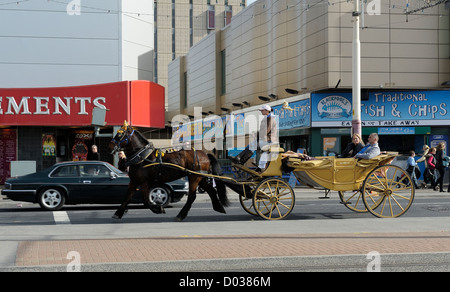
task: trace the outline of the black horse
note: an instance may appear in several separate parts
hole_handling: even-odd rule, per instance
[[[216,175],[221,175],[221,168],[215,157],[200,150],[185,150],[175,151],[168,153],[162,153],[159,149],[155,149],[152,143],[147,140],[142,134],[128,125],[125,121],[123,126],[117,132],[117,133],[110,143],[109,147],[112,152],[123,149],[127,157],[129,168],[129,173],[130,181],[125,199],[112,218],[119,219],[123,217],[130,199],[131,200],[136,189],[139,188],[143,194],[144,203],[155,213],[165,213],[163,207],[159,207],[149,202],[149,188],[154,184],[172,181],[183,177],[188,176],[189,186],[189,190],[187,202],[176,217],[176,221],[182,221],[187,215],[196,197],[197,185],[204,189],[210,197],[215,211],[222,213],[226,213],[224,208],[229,204],[227,196],[225,184],[219,180],[216,180],[216,188],[213,187],[206,177],[200,174],[209,173]],[[189,172],[189,170],[194,171],[194,173]]]

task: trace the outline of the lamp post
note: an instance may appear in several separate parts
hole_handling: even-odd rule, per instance
[[[361,12],[359,10],[359,0],[354,0],[354,10],[352,14],[353,18],[353,31],[352,54],[352,109],[353,107],[352,116],[352,134],[362,134],[361,123],[361,87],[360,64],[360,44],[359,25],[359,21]]]

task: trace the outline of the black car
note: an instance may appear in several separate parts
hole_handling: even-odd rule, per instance
[[[121,204],[125,197],[130,179],[127,174],[119,170],[107,162],[97,161],[76,161],[72,162],[64,162],[58,163],[45,170],[16,178],[12,178],[7,180],[1,194],[12,200],[19,201],[37,203],[44,209],[49,210],[59,210],[66,204],[70,205],[81,204]],[[157,184],[150,189],[150,199],[151,203],[165,206],[172,202],[178,202],[188,191],[188,184],[187,180],[183,178],[166,184]],[[133,197],[132,203],[142,203],[142,193],[138,190]]]

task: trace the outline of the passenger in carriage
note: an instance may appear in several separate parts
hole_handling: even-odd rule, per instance
[[[339,157],[342,158],[347,158],[354,157],[357,153],[361,151],[364,146],[365,146],[361,137],[359,134],[356,133],[352,135],[352,142],[347,145],[347,146]]]
[[[378,134],[374,133],[373,133],[369,135],[368,140],[368,144],[357,153],[354,157],[358,159],[358,158],[363,159],[370,159],[380,155],[381,151],[378,145],[379,138]]]

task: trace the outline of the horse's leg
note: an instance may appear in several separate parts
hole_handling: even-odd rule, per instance
[[[202,178],[201,176],[191,175],[189,177],[189,191],[187,200],[185,204],[181,210],[176,217],[175,220],[179,222],[185,219],[192,205],[196,198],[196,189],[198,185]]]
[[[125,212],[128,204],[130,200],[131,200],[136,189],[136,186],[133,184],[135,183],[130,182],[128,188],[125,198],[125,199],[119,207],[115,213],[112,217],[114,219],[121,219]]]
[[[220,213],[226,213],[225,209],[224,208],[220,202],[218,198],[216,189],[209,182],[206,177],[200,181],[199,186],[203,188],[208,194],[212,202],[213,208],[216,211]]]

